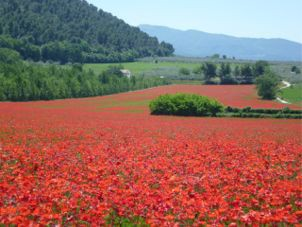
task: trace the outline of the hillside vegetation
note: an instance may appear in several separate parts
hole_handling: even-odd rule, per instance
[[[90,70],[83,70],[81,63],[68,66],[60,66],[53,64],[35,64],[22,61],[18,52],[8,49],[0,48],[0,101],[16,101],[45,100],[84,97],[104,95],[140,89],[167,84],[167,80],[156,77],[149,77],[133,76],[129,79],[123,75],[119,67],[108,67],[104,72],[97,74]]]
[[[99,10],[85,1],[79,0],[1,0],[0,9],[0,47],[13,49],[19,52],[24,59],[41,60],[45,61],[49,60],[56,61],[63,63],[70,62],[111,62],[132,61],[136,58],[155,55],[160,56],[167,56],[173,53],[174,49],[170,44],[163,42],[159,43],[157,39],[150,37],[145,33],[141,32],[139,28],[131,27],[123,21],[102,10]]]

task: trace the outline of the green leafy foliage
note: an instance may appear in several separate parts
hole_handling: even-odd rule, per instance
[[[279,83],[277,75],[272,72],[266,72],[266,74],[262,76],[257,78],[256,83],[258,95],[263,99],[266,99],[270,100],[275,99],[278,89],[278,85]]]
[[[195,94],[187,94],[179,93],[177,94],[168,94],[162,95],[155,99],[151,101],[149,105],[151,114],[158,115],[168,115],[189,116],[216,116],[217,113],[223,111],[223,105],[217,101],[204,96],[200,96]]]
[[[263,75],[267,71],[269,71],[269,67],[268,62],[264,61],[258,61],[254,64],[250,64],[246,63],[241,65],[235,65],[232,70],[230,62],[223,62],[219,64],[216,64],[212,62],[206,62],[202,64],[201,70],[204,75],[206,84],[253,84],[257,78]]]
[[[111,67],[98,75],[91,70],[83,70],[81,63],[68,66],[63,66],[43,64],[31,64],[27,62],[23,62],[20,58],[19,54],[13,50],[0,48],[0,101],[15,101],[46,100],[83,97],[104,95],[127,91],[147,88],[155,86],[164,85],[169,83],[167,80],[156,77],[152,77],[132,76],[130,79],[122,75],[120,69],[123,67]]]
[[[0,47],[10,48],[19,52],[24,59],[57,61],[62,63],[71,62],[88,62],[92,63],[101,62],[110,62],[133,61],[135,58],[149,56],[167,56],[172,54],[174,50],[172,45],[164,42],[159,43],[157,38],[149,37],[146,33],[142,32],[138,28],[130,26],[123,21],[97,8],[85,1],[79,0],[54,0],[50,1],[30,0],[2,0],[0,6],[0,29],[1,27]]]
[[[261,61],[257,61],[254,65],[253,68],[253,72],[256,77],[257,77],[264,74],[267,69],[268,71],[269,65],[270,64],[266,61],[260,60]]]
[[[205,75],[205,79],[207,82],[211,81],[212,78],[216,77],[216,73],[217,67],[214,63],[209,62],[205,62],[202,67],[204,75]]]
[[[187,68],[182,67],[181,69],[180,67],[179,74],[182,75],[190,75],[190,70]]]
[[[292,74],[293,73],[300,74],[301,72],[300,68],[299,68],[296,66],[292,66],[291,69]]]
[[[11,64],[19,62],[21,59],[19,53],[15,51],[5,48],[0,48],[0,62],[1,62],[5,64]]]

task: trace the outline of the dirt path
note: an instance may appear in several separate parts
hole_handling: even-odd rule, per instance
[[[289,87],[292,85],[289,83],[289,82],[282,80],[282,83],[285,85],[279,89],[281,90]],[[276,100],[284,104],[292,104],[284,100],[279,97],[277,97]]]

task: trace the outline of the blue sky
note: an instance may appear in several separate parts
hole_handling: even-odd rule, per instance
[[[147,24],[167,26],[183,30],[194,29],[212,33],[226,34],[241,37],[274,38],[284,38],[302,43],[302,0],[88,0],[88,2],[122,19],[129,24],[136,26],[140,24]]]

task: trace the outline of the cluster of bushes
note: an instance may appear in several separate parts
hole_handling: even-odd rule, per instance
[[[188,116],[200,116],[223,117],[228,117],[251,118],[281,118],[302,119],[302,110],[292,110],[288,108],[278,109],[252,109],[251,107],[241,108],[237,108],[229,106],[225,108],[222,104],[215,100],[204,96],[200,96],[195,94],[185,94],[180,93],[176,94],[168,94],[162,95],[155,99],[150,102],[149,107],[152,115],[165,115]]]
[[[180,93],[176,94],[168,94],[162,95],[155,99],[150,102],[149,106],[152,114],[157,115],[168,115],[189,116],[216,116],[217,113],[222,112],[224,108],[222,104],[215,100],[207,97],[201,96],[194,94],[185,94]]]
[[[129,79],[122,74],[119,67],[111,67],[99,75],[90,70],[88,71],[83,70],[82,65],[78,64],[67,66],[40,64],[32,64],[21,60],[18,53],[9,49],[0,49],[0,101],[17,101],[46,100],[84,97],[105,95],[115,93],[147,88],[162,85],[169,84],[168,80],[157,77],[151,77],[133,76]]]

